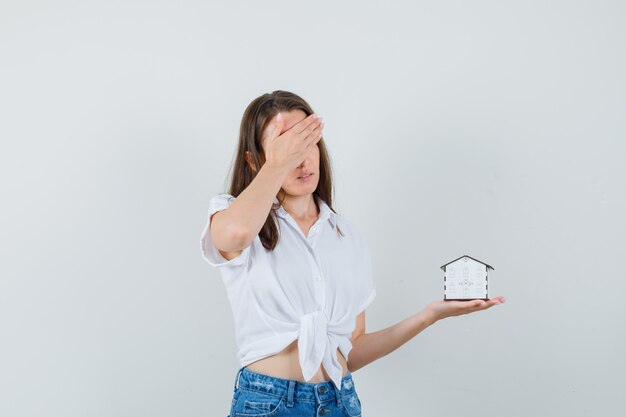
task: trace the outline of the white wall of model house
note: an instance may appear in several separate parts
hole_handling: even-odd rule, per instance
[[[464,256],[443,266],[444,274],[444,300],[459,300],[482,299],[488,299],[488,272],[492,267],[468,256]]]

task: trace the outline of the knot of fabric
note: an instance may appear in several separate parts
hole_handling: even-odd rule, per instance
[[[322,311],[315,311],[301,316],[298,342],[299,356],[300,363],[305,381],[311,380],[321,363],[329,376],[338,388],[341,389],[342,373],[342,367],[337,358],[336,351],[339,346],[346,359],[349,351],[352,347],[351,341],[334,326],[329,324],[326,314]]]

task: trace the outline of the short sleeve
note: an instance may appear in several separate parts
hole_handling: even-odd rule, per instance
[[[360,240],[359,245],[361,251],[360,258],[362,259],[361,266],[360,283],[358,292],[359,294],[357,311],[357,315],[363,312],[372,302],[376,296],[376,292],[373,274],[372,260],[369,248],[369,245],[365,238],[364,234],[359,230],[358,236]]]
[[[212,266],[220,268],[223,267],[236,267],[245,265],[249,257],[250,245],[243,249],[242,253],[238,256],[230,260],[224,258],[214,244],[211,238],[210,226],[211,216],[217,212],[226,208],[236,199],[231,194],[220,194],[211,198],[208,211],[207,222],[201,235],[201,249],[203,258]]]

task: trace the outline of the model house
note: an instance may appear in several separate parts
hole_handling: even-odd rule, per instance
[[[442,266],[444,273],[444,300],[468,300],[479,299],[488,300],[488,269],[495,270],[491,266],[467,255],[464,255]]]

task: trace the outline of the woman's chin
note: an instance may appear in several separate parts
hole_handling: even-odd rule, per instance
[[[311,194],[316,190],[317,186],[317,182],[313,183],[297,183],[287,189],[282,188],[289,194],[293,196],[300,196],[304,195]]]

